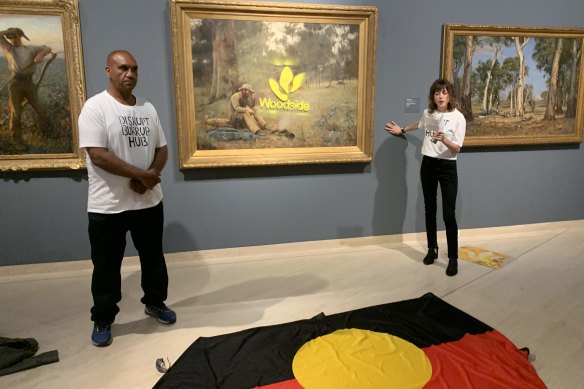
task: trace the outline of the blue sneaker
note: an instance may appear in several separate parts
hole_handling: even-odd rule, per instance
[[[145,307],[145,314],[152,317],[156,317],[157,321],[163,324],[172,324],[176,322],[176,313],[172,310],[168,308],[165,304],[161,304],[156,306],[147,304]]]
[[[95,323],[93,331],[91,336],[92,344],[98,347],[105,347],[111,344],[113,340],[111,332],[111,325],[102,325]]]

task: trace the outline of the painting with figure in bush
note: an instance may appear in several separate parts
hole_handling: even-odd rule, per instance
[[[65,61],[62,26],[60,16],[16,14],[5,13],[0,15],[0,156],[15,156],[27,154],[57,154],[74,152],[67,72],[67,65]]]
[[[359,26],[354,24],[332,24],[288,22],[206,19],[193,18],[191,24],[192,70],[195,101],[197,148],[204,150],[270,148],[292,148],[355,146],[357,141],[358,88],[359,84]]]

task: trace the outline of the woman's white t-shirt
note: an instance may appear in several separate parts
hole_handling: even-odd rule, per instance
[[[80,148],[93,147],[103,147],[121,159],[130,164],[145,170],[149,169],[155,154],[155,149],[167,145],[166,140],[155,108],[150,102],[142,98],[136,98],[136,104],[132,106],[121,104],[105,90],[86,101],[79,118],[79,136]],[[88,197],[88,212],[111,214],[125,211],[149,208],[157,205],[162,199],[162,192],[160,184],[142,194],[135,193],[129,186],[130,179],[110,173],[93,164],[88,154],[86,158],[89,184]]]
[[[449,112],[440,112],[436,110],[431,113],[425,108],[423,115],[418,124],[418,128],[424,130],[424,139],[422,147],[422,154],[434,158],[456,160],[458,155],[454,155],[442,142],[433,143],[432,139],[432,131],[442,131],[445,138],[462,147],[466,131],[466,121],[463,114],[456,109]]]

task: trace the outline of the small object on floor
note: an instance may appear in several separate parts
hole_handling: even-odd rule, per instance
[[[97,347],[104,347],[108,346],[112,343],[113,339],[111,332],[111,325],[102,325],[95,323],[93,331],[91,336],[92,344]]]
[[[158,372],[162,373],[166,373],[171,366],[172,365],[170,361],[167,356],[166,361],[168,362],[165,362],[164,358],[158,358],[156,361],[156,368]]]
[[[520,348],[519,350],[524,352],[527,353],[527,358],[529,362],[533,362],[536,360],[536,356],[529,351],[531,350],[527,347],[522,347],[524,348]]]
[[[438,248],[429,248],[427,253],[423,260],[423,263],[426,265],[430,265],[434,263],[435,259],[439,258],[438,257]]]
[[[469,246],[464,246],[459,248],[458,253],[459,259],[465,260],[477,264],[495,269],[501,268],[504,264],[509,262],[511,258],[500,253],[490,250],[477,247]]]
[[[165,305],[166,304],[162,304],[158,306],[152,305],[145,305],[145,314],[152,317],[156,317],[157,321],[163,324],[172,324],[176,322],[176,313]]]
[[[457,274],[458,267],[457,264],[457,258],[449,258],[448,267],[447,265],[446,274],[448,276],[453,276]]]

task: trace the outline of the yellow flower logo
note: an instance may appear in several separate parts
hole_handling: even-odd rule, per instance
[[[301,73],[295,76],[289,66],[287,66],[282,69],[280,76],[279,83],[274,79],[270,78],[269,80],[269,84],[272,91],[280,100],[284,102],[288,100],[288,94],[292,93],[298,89],[304,81],[305,77],[305,73]]]

